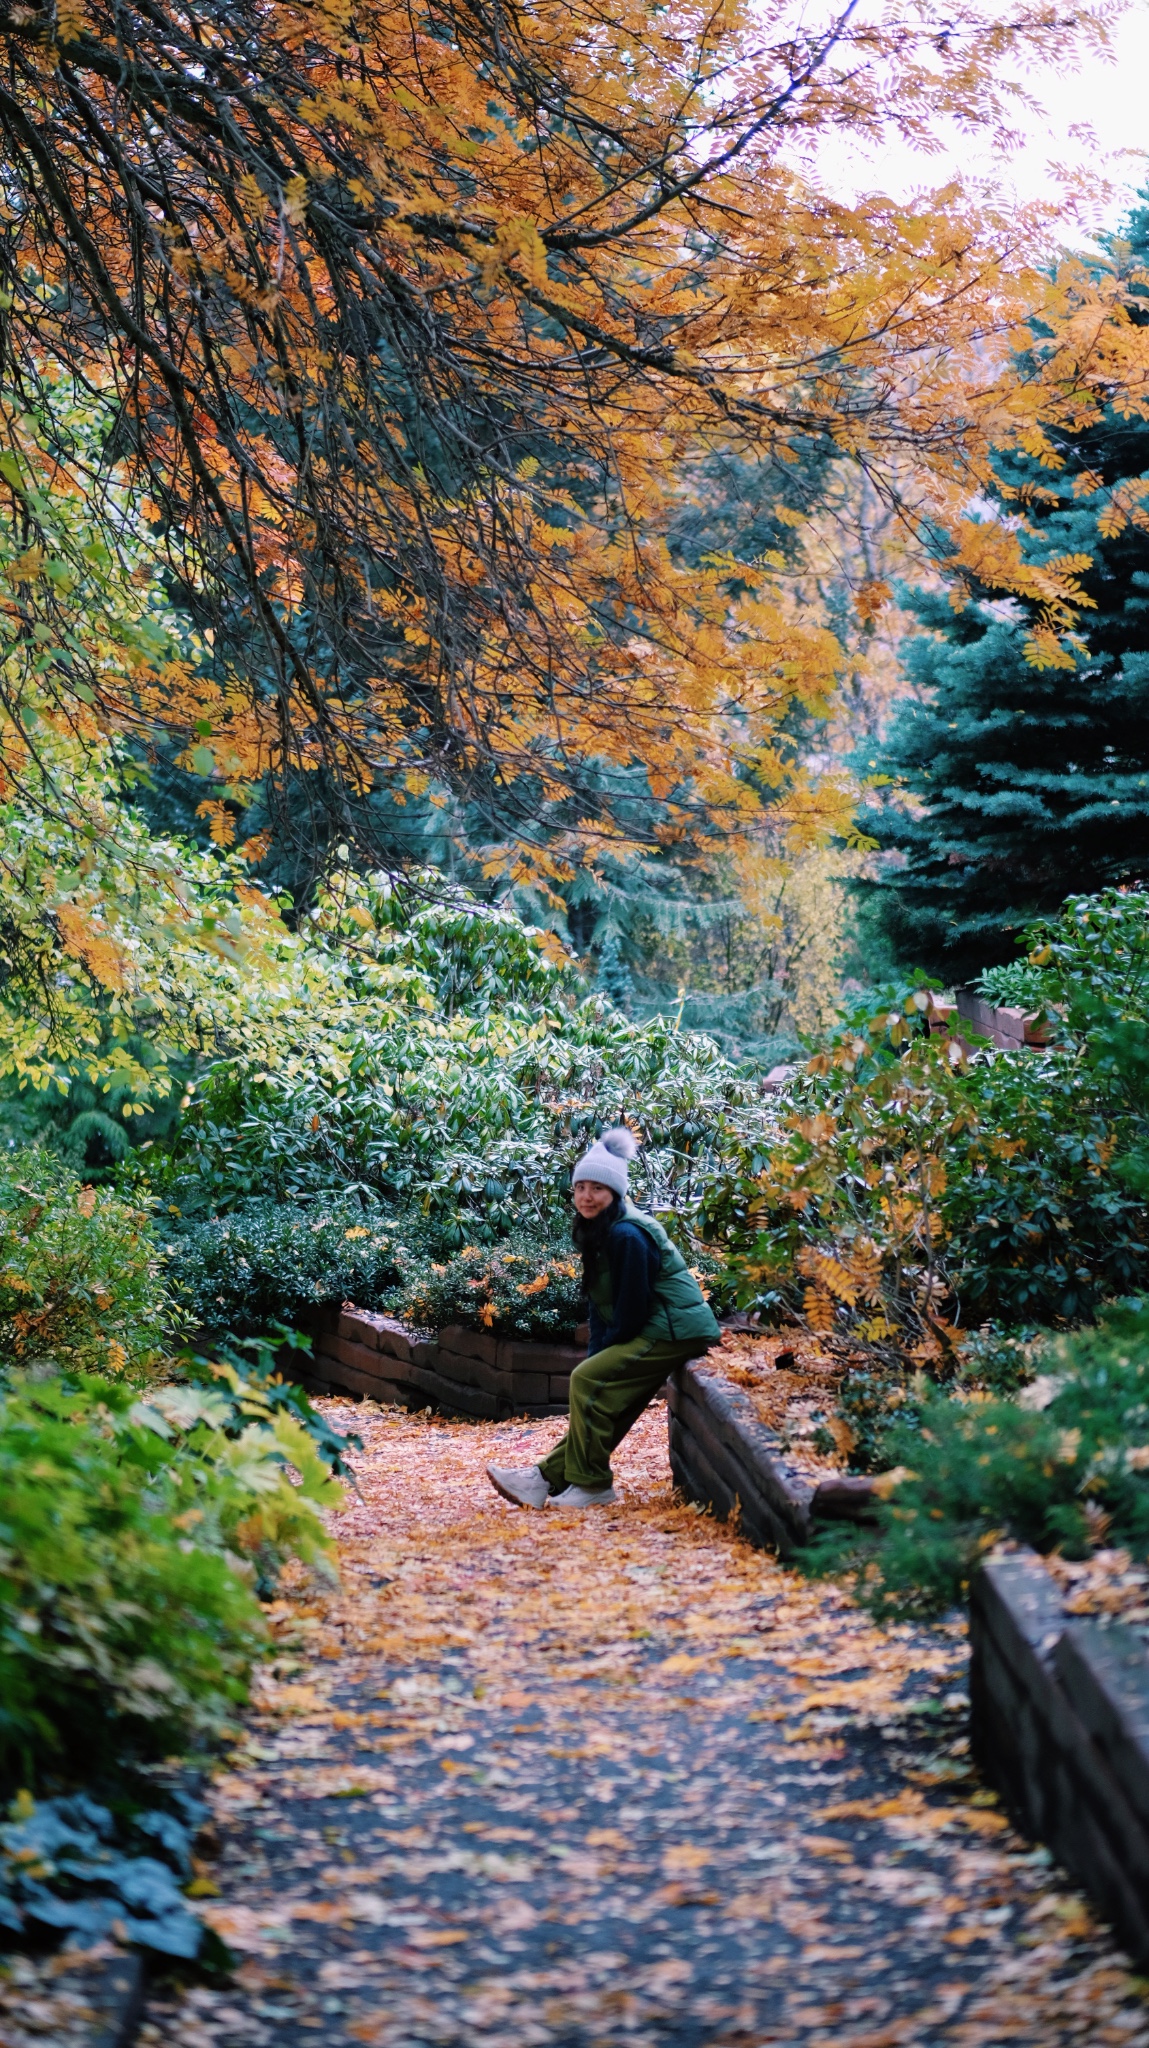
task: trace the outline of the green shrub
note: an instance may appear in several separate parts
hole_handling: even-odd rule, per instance
[[[909,1379],[902,1366],[873,1357],[850,1362],[839,1380],[835,1404],[840,1419],[850,1431],[849,1463],[854,1471],[880,1473],[896,1465],[906,1454],[907,1437],[920,1429],[922,1396],[929,1383],[918,1373]],[[987,1396],[997,1398],[1013,1395],[1034,1376],[1034,1345],[1023,1338],[988,1326],[966,1337],[961,1349],[954,1384],[961,1398]]]
[[[166,1238],[167,1270],[171,1291],[196,1326],[206,1331],[258,1334],[277,1324],[306,1323],[317,1311],[351,1301],[364,1308],[385,1307],[414,1255],[402,1240],[396,1220],[377,1208],[346,1200],[304,1206],[265,1199],[252,1199],[226,1215],[188,1224]],[[419,1233],[419,1224],[402,1232],[406,1239]]]
[[[289,1556],[319,1563],[331,1544],[315,1508],[338,1505],[343,1495],[331,1475],[352,1439],[340,1438],[312,1411],[303,1391],[279,1379],[251,1376],[227,1358],[200,1362],[197,1378],[159,1385],[131,1409],[127,1422],[163,1440],[168,1449],[161,1453],[150,1439],[128,1448],[154,1471],[162,1465],[168,1485],[178,1494],[179,1514],[198,1547],[251,1562],[260,1591],[272,1592],[279,1567]],[[296,1472],[296,1484],[288,1477],[288,1465]]]
[[[246,1672],[263,1639],[260,1612],[253,1593],[219,1548],[202,1547],[202,1518],[217,1506],[211,1485],[196,1488],[193,1500],[165,1463],[159,1436],[106,1402],[109,1390],[91,1380],[74,1388],[59,1379],[0,1395],[0,1778],[32,1783],[44,1767],[98,1771],[128,1748],[162,1755],[213,1730],[245,1693]]]
[[[331,871],[308,918],[311,935],[348,946],[390,977],[398,971],[408,986],[425,992],[427,1004],[445,1016],[541,1007],[574,990],[579,978],[575,961],[553,934],[525,923],[513,910],[481,901],[430,867],[410,874],[401,887],[389,873],[359,874],[346,864]]]
[[[264,1627],[254,1587],[270,1590],[277,1568],[290,1555],[320,1564],[330,1543],[318,1512],[342,1498],[330,1468],[347,1444],[324,1430],[299,1391],[224,1362],[201,1362],[196,1381],[155,1383],[141,1400],[127,1387],[88,1376],[16,1377],[0,1397],[0,1782],[31,1783],[47,1768],[90,1776],[134,1757],[166,1754],[210,1736],[245,1693],[248,1669],[264,1643]]]
[[[1031,965],[1041,971],[1047,998],[1071,1010],[1083,1002],[1091,1009],[1100,1008],[1122,1019],[1149,1022],[1149,892],[1113,888],[1093,895],[1070,896],[1056,917],[1036,921],[1023,936]]]
[[[882,1619],[930,1616],[965,1598],[972,1573],[987,1550],[1003,1538],[1080,1557],[1095,1543],[1118,1544],[1140,1558],[1149,1557],[1149,1306],[1116,1307],[1096,1328],[1051,1341],[1041,1357],[1042,1372],[1019,1401],[952,1398],[937,1390],[920,1388],[912,1427],[890,1430],[886,1448],[905,1465],[904,1474],[880,1509],[880,1526],[873,1535],[829,1531],[819,1536],[805,1555],[811,1569],[854,1571],[858,1597]]]
[[[306,921],[309,954],[343,990],[343,998],[302,1008],[273,1048],[264,1043],[215,1062],[191,1088],[174,1142],[131,1162],[159,1199],[187,1221],[232,1212],[257,1199],[310,1208],[353,1201],[426,1224],[421,1246],[404,1219],[404,1242],[441,1260],[469,1245],[495,1245],[522,1228],[544,1240],[566,1233],[570,1166],[603,1127],[628,1116],[645,1142],[633,1177],[636,1199],[684,1218],[688,1231],[732,1133],[760,1144],[774,1123],[773,1104],[704,1035],[675,1029],[660,1018],[636,1026],[600,995],[580,1000],[572,963],[545,935],[438,882],[443,901],[400,900],[386,878],[357,876],[337,872]]]
[[[978,991],[994,1002],[1019,1006],[1030,1011],[1043,1010],[1061,1043],[1080,1046],[1091,1037],[1099,1018],[1149,1025],[1149,892],[1120,888],[1067,898],[1057,915],[1030,923],[1020,940],[1026,957],[988,969],[977,980]]]
[[[827,1531],[818,1535],[803,1556],[811,1569],[853,1571],[855,1596],[881,1620],[931,1617],[966,1598],[971,1574],[986,1551],[1007,1535],[1047,1549],[1061,1536],[1050,1523],[1074,1502],[1076,1474],[1058,1462],[1061,1433],[1044,1417],[1007,1402],[968,1404],[933,1390],[922,1398],[915,1429],[890,1430],[885,1439],[888,1452],[913,1462],[879,1510],[880,1527],[874,1536]]]
[[[123,1017],[101,1019],[95,1079],[81,1061],[61,1068],[48,1084],[34,1089],[15,1075],[0,1077],[0,1129],[18,1144],[42,1145],[52,1150],[87,1181],[95,1185],[116,1184],[118,1168],[133,1148],[148,1147],[169,1140],[177,1124],[182,1090],[195,1071],[193,1056],[163,1059],[164,1076],[153,1089],[143,1087],[144,1078],[161,1065],[161,1054],[140,1031],[123,1032]],[[115,1054],[123,1063],[116,1071]]]
[[[1110,1077],[1091,1064],[1087,1046],[1062,1045],[1010,1054],[986,1050],[967,1058],[957,1041],[925,1030],[933,990],[920,984],[881,992],[882,1003],[846,1021],[833,1044],[792,1084],[784,1128],[766,1157],[734,1151],[725,1176],[713,1176],[702,1225],[727,1251],[728,1269],[742,1307],[791,1315],[890,1372],[921,1365],[942,1376],[958,1371],[966,1330],[989,1319],[1011,1325],[1085,1319],[1108,1296],[1135,1290],[1149,1278],[1149,1223],[1144,1205],[1118,1168],[1127,1110]]]
[[[566,1007],[438,1018],[417,1012],[376,1026],[366,1012],[355,1045],[341,1048],[335,1074],[317,1057],[302,1072],[221,1062],[207,1073],[183,1118],[173,1154],[147,1168],[158,1196],[188,1217],[234,1210],[257,1196],[304,1207],[359,1198],[390,1213],[422,1215],[436,1257],[470,1244],[494,1243],[523,1227],[545,1238],[567,1230],[570,1167],[602,1127],[628,1116],[645,1142],[632,1177],[636,1200],[692,1219],[735,1131],[761,1147],[774,1122],[773,1105],[706,1040],[656,1021],[632,1026],[598,997]]]
[[[141,1378],[160,1360],[177,1317],[162,1277],[162,1263],[146,1210],[128,1203],[110,1189],[85,1186],[62,1160],[39,1149],[6,1155],[0,1173],[0,1357],[23,1366],[49,1362],[64,1368]]]
[[[439,1264],[426,1259],[414,1266],[397,1301],[397,1312],[413,1326],[436,1330],[454,1323],[507,1336],[570,1339],[583,1315],[581,1263],[571,1248],[559,1249],[520,1231],[495,1248],[468,1246]]]
[[[840,1419],[849,1429],[852,1441],[849,1452],[850,1467],[857,1472],[883,1472],[897,1462],[894,1443],[900,1444],[907,1429],[913,1427],[917,1412],[902,1371],[873,1362],[848,1366],[839,1383],[835,1404]]]
[[[975,985],[977,992],[995,1005],[1017,1007],[1029,1012],[1040,1010],[1047,997],[1048,981],[1041,969],[1026,959],[991,967],[978,976]]]
[[[338,1431],[313,1405],[303,1386],[280,1369],[284,1352],[311,1353],[311,1338],[274,1324],[267,1335],[233,1339],[215,1348],[210,1356],[184,1354],[179,1361],[175,1383],[197,1385],[219,1393],[222,1384],[231,1389],[231,1417],[220,1425],[228,1436],[240,1436],[253,1414],[270,1421],[281,1413],[301,1426],[326,1469],[337,1476],[349,1476],[348,1450],[363,1448],[359,1436]]]
[[[988,1324],[966,1337],[962,1348],[959,1381],[964,1391],[985,1394],[995,1398],[1013,1397],[1034,1378],[1048,1334],[1033,1328],[1007,1331]]]
[[[729,1275],[741,1306],[794,1317],[845,1347],[882,1381],[921,1365],[943,1378],[960,1372],[972,1329],[987,1321],[1009,1327],[1085,1321],[1107,1297],[1137,1291],[1149,1278],[1149,893],[1114,890],[1068,900],[1057,917],[1036,922],[1025,935],[1030,957],[981,977],[985,993],[1048,1011],[1055,1041],[1044,1050],[965,1052],[959,1040],[931,1029],[937,985],[924,977],[871,992],[790,1087],[785,1128],[766,1158],[738,1144],[707,1190],[701,1228],[727,1249]],[[879,1442],[865,1421],[863,1455],[880,1456]],[[1013,1383],[1003,1356],[1001,1379],[980,1375],[986,1387]]]

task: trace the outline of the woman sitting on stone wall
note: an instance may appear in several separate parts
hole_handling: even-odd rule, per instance
[[[571,1376],[569,1431],[546,1459],[526,1468],[487,1467],[489,1478],[502,1496],[520,1506],[582,1509],[616,1502],[609,1457],[675,1367],[704,1351],[720,1337],[718,1324],[680,1253],[658,1221],[634,1207],[627,1198],[628,1166],[638,1147],[630,1131],[620,1128],[606,1132],[577,1163],[573,1171],[574,1241],[582,1256],[590,1319],[590,1354]]]

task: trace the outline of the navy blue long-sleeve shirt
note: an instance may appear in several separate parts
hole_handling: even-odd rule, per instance
[[[591,1301],[589,1309],[589,1335],[592,1354],[637,1337],[651,1316],[654,1305],[653,1287],[661,1265],[661,1253],[645,1231],[622,1217],[610,1229],[606,1246],[611,1287],[612,1313],[608,1323]]]

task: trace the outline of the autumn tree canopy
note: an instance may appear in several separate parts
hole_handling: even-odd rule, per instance
[[[1041,449],[1045,423],[1087,411],[1115,356],[1110,306],[1092,274],[1052,286],[1033,269],[1034,224],[945,192],[901,211],[884,198],[844,205],[799,174],[822,132],[926,141],[943,118],[1008,135],[1010,66],[1103,31],[1101,16],[1024,4],[829,9],[818,26],[789,0],[650,7],[642,0],[423,0],[418,10],[383,0],[59,0],[55,9],[0,0],[4,430],[3,482],[21,545],[5,599],[10,649],[40,627],[35,686],[69,705],[84,662],[52,642],[78,573],[60,533],[43,536],[36,493],[99,492],[113,473],[142,495],[170,581],[215,650],[181,666],[90,663],[85,681],[96,720],[171,722],[224,792],[321,768],[326,786],[354,794],[376,780],[445,785],[501,807],[526,840],[543,803],[570,829],[620,835],[613,795],[640,762],[671,834],[698,812],[733,823],[783,778],[772,740],[790,702],[822,703],[838,672],[834,635],[794,602],[775,556],[733,594],[723,558],[687,564],[666,546],[686,471],[718,446],[784,477],[800,444],[858,462],[911,527],[947,530],[989,580],[1026,579],[1057,630],[1073,597],[1073,564],[1025,569],[1009,536],[963,517],[997,441]],[[102,414],[100,461],[87,463],[52,425],[53,381],[64,375]],[[1031,380],[1019,375],[1004,343],[1037,307],[1065,331]]]

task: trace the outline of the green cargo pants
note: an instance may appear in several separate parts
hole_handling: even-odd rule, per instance
[[[589,1356],[571,1375],[568,1432],[539,1467],[553,1492],[572,1484],[591,1490],[604,1489],[612,1483],[610,1456],[665,1381],[671,1370],[707,1348],[698,1338],[684,1342],[656,1341],[639,1337]]]

